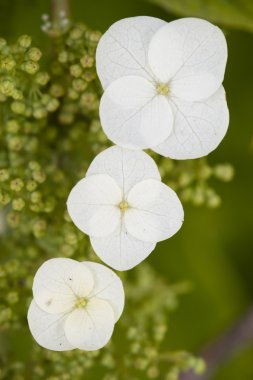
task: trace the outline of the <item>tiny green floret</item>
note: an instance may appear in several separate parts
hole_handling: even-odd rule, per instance
[[[76,300],[75,307],[78,308],[84,308],[87,304],[87,299],[83,297],[78,297]]]
[[[118,207],[120,208],[121,212],[125,212],[129,207],[129,204],[125,201],[123,201],[125,200],[121,201]]]
[[[161,95],[166,96],[169,94],[169,85],[165,83],[158,83],[156,86],[156,88],[157,94]]]

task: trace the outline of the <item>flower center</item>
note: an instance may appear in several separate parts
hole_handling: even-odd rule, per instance
[[[120,208],[121,212],[125,212],[129,207],[128,203],[127,202],[123,200],[123,202],[122,200],[118,206]]]
[[[75,308],[84,308],[87,304],[87,299],[82,297],[79,297],[76,299]]]
[[[169,85],[164,83],[158,83],[156,86],[156,88],[157,94],[161,95],[166,96],[169,94]]]

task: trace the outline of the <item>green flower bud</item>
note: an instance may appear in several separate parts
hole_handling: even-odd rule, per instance
[[[45,234],[47,226],[46,220],[40,219],[36,221],[33,226],[33,233],[36,238],[40,238],[41,237]]]
[[[26,187],[27,191],[32,192],[37,188],[37,183],[35,181],[31,180],[29,180],[26,185]]]
[[[203,188],[199,186],[198,185],[192,195],[192,200],[194,205],[198,206],[202,205],[205,201],[205,193]]]
[[[61,248],[62,255],[65,257],[69,257],[73,256],[75,252],[75,248],[73,246],[66,244]]]
[[[201,358],[197,358],[196,360],[195,358],[194,371],[195,373],[199,375],[203,374],[206,370],[206,365],[205,361]]]
[[[73,80],[72,85],[75,91],[80,92],[84,91],[87,87],[87,82],[86,82],[82,79],[80,78],[78,78]]]
[[[92,71],[85,71],[83,74],[83,78],[88,82],[90,82],[96,78],[96,73]]]
[[[14,212],[9,212],[11,213],[7,214],[7,223],[8,223],[10,227],[14,228],[18,227],[18,226],[20,223],[20,215],[18,213]]]
[[[39,191],[35,191],[34,193],[33,191],[30,198],[32,203],[37,203],[41,202],[42,196],[42,195]]]
[[[53,211],[55,207],[55,203],[54,199],[50,199],[46,200],[44,207],[44,211],[48,213],[52,212]]]
[[[96,95],[93,93],[83,93],[81,97],[80,102],[81,105],[90,109],[95,103],[97,99],[96,100]]]
[[[13,210],[17,211],[21,211],[24,207],[25,205],[25,201],[21,198],[16,198],[18,199],[14,199],[12,202],[12,206]]]
[[[232,165],[228,164],[218,164],[214,169],[214,173],[215,177],[225,182],[228,182],[232,180],[234,176],[234,169]]]
[[[26,35],[23,35],[19,37],[18,42],[19,46],[25,49],[27,49],[31,44],[32,40],[30,36]]]
[[[75,64],[71,66],[70,67],[70,73],[72,76],[77,78],[81,76],[82,74],[82,69],[80,65],[76,64]]]
[[[97,31],[92,31],[88,33],[87,36],[87,37],[89,40],[90,41],[95,44],[100,40],[101,36],[101,32]]]
[[[4,182],[4,181],[8,180],[10,175],[8,169],[0,169],[0,182]]]
[[[24,186],[24,183],[22,179],[21,178],[17,178],[13,180],[12,179],[10,186],[11,190],[15,192],[20,192]]]
[[[60,101],[59,103],[58,99],[52,98],[54,99],[51,99],[48,103],[46,107],[48,112],[52,112],[56,111],[59,107],[60,105]]]
[[[80,62],[83,68],[91,68],[94,64],[94,58],[91,56],[86,55],[84,56],[80,59]]]
[[[31,75],[33,75],[37,73],[39,69],[39,64],[36,62],[29,60],[31,61],[28,61],[24,63],[23,62],[22,68],[25,72]]]
[[[168,374],[166,375],[165,380],[178,380],[179,378],[179,373],[180,375],[179,369],[175,367],[176,368],[172,368]]]
[[[56,83],[52,85],[50,89],[50,94],[54,97],[59,98],[57,97],[61,97],[63,96],[65,91],[64,92],[64,87],[60,84],[58,83]]]
[[[1,60],[1,69],[5,70],[6,71],[10,71],[15,67],[16,63],[13,58],[10,57],[6,57]]]
[[[7,79],[0,82],[0,92],[4,95],[8,96],[12,96],[13,92],[15,88],[15,84],[12,80],[8,79]]]
[[[74,100],[78,99],[79,95],[77,92],[70,88],[68,91],[68,97],[73,100]]]
[[[21,115],[25,113],[26,108],[25,103],[24,103],[20,101],[14,101],[13,103],[12,101],[11,108],[12,112],[17,113],[15,114],[19,114]]]
[[[33,110],[33,115],[35,119],[42,119],[47,117],[47,113],[48,114],[46,109],[42,107],[38,107]]]
[[[5,193],[1,191],[0,192],[0,204],[4,205],[4,206],[8,204],[10,202],[10,198],[9,194]]]
[[[43,171],[39,170],[35,170],[32,174],[33,179],[37,182],[39,183],[43,183],[46,179],[46,175]]]
[[[43,86],[45,86],[48,82],[50,78],[48,73],[46,72],[38,72],[35,77],[35,82],[40,85]]]
[[[220,206],[221,202],[221,199],[218,194],[216,194],[214,190],[210,189],[207,192],[207,203],[208,207],[212,208],[216,208]]]
[[[23,98],[23,94],[21,90],[14,89],[12,93],[12,98],[15,100],[22,100]]]
[[[83,30],[81,28],[77,27],[71,30],[69,35],[70,39],[75,40],[80,39],[83,35]]]
[[[16,151],[16,152],[21,150],[23,146],[24,140],[19,136],[12,136],[8,138],[8,148],[12,151]]]
[[[29,59],[36,62],[39,61],[42,55],[41,51],[38,48],[34,47],[33,47],[28,50],[28,55]]]
[[[34,161],[30,161],[28,165],[29,169],[33,171],[38,170],[42,169],[41,168],[40,164],[38,162]]]
[[[188,202],[192,199],[193,193],[193,192],[192,188],[188,187],[188,188],[183,189],[180,194],[180,199],[184,202]]]
[[[68,60],[68,52],[64,51],[60,52],[60,53],[58,57],[58,61],[62,63],[66,63]]]
[[[159,377],[159,369],[155,366],[153,366],[149,368],[147,372],[147,377],[150,379],[155,379]]]

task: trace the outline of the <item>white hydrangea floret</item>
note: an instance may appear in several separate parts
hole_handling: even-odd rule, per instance
[[[220,29],[207,21],[196,18],[183,18],[169,23],[155,18],[142,16],[124,19],[114,23],[102,37],[98,45],[96,56],[97,72],[105,91],[101,99],[100,110],[101,123],[105,133],[114,143],[124,147],[141,149],[150,148],[162,155],[176,159],[191,159],[207,155],[217,147],[226,133],[229,122],[229,116],[224,89],[222,85],[227,58],[227,45],[224,35]]]
[[[91,262],[78,262],[71,259],[57,258],[46,261],[38,270],[35,276],[33,284],[33,299],[29,308],[28,315],[28,322],[31,333],[39,345],[50,350],[61,351],[71,350],[76,348],[89,351],[100,349],[109,341],[112,335],[115,324],[122,313],[124,305],[124,292],[122,283],[118,276],[110,269],[100,264]]]
[[[105,150],[94,159],[87,172],[86,177],[80,180],[70,192],[67,202],[68,212],[76,226],[82,231],[90,236],[92,246],[97,254],[105,263],[118,270],[127,270],[135,266],[145,259],[153,250],[157,242],[169,238],[179,230],[183,221],[183,207],[175,192],[170,188],[161,182],[161,178],[157,166],[152,158],[142,151],[138,150],[131,150],[115,146]]]

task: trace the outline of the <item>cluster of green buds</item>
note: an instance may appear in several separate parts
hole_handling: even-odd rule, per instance
[[[159,168],[163,177],[169,186],[173,188],[178,193],[180,198],[184,203],[189,202],[196,206],[206,205],[208,207],[215,208],[221,205],[221,198],[213,188],[212,181],[214,179],[224,182],[228,182],[232,180],[234,176],[234,169],[232,165],[228,163],[211,166],[208,162],[206,158],[201,158],[196,160],[184,161],[176,161],[166,158],[159,158]]]

